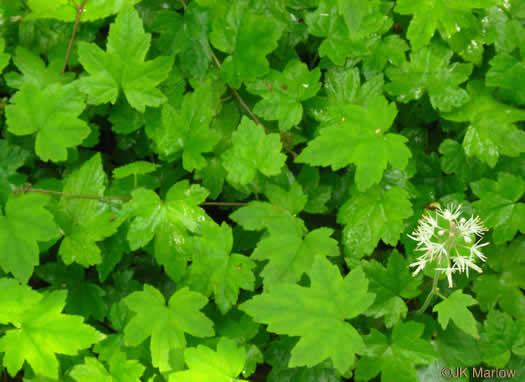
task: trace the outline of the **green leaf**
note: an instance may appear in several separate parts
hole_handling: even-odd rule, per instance
[[[491,311],[497,304],[504,311],[519,319],[525,319],[525,297],[520,289],[525,289],[525,282],[523,276],[525,269],[525,239],[521,236],[511,242],[509,246],[488,246],[486,250],[487,262],[491,269],[498,273],[484,274],[478,277],[474,282],[473,289],[479,302],[482,311]]]
[[[170,104],[165,104],[162,109],[161,123],[159,125],[151,124],[146,127],[146,134],[154,141],[156,152],[166,157],[182,150],[183,168],[190,172],[196,169],[202,169],[208,164],[202,154],[210,152],[220,139],[219,134],[209,129],[210,122],[214,116],[212,105],[212,92],[211,83],[207,81],[201,85],[192,93],[186,94],[180,110],[175,110]]]
[[[364,342],[355,328],[345,320],[358,316],[372,304],[375,295],[367,292],[368,282],[361,267],[352,270],[343,280],[337,267],[321,256],[317,256],[309,273],[311,281],[310,288],[287,284],[278,285],[242,304],[238,307],[254,318],[256,322],[268,324],[268,330],[275,333],[302,337],[292,351],[289,367],[304,366],[312,367],[330,357],[339,373],[345,373],[355,362],[355,354],[364,352]],[[302,317],[298,322],[297,317]],[[312,352],[313,347],[316,351]]]
[[[382,96],[375,96],[367,108],[356,105],[348,104],[344,106],[344,116],[340,122],[335,122],[321,129],[319,136],[312,140],[295,160],[300,163],[305,163],[316,166],[331,166],[334,172],[354,162],[357,168],[355,178],[359,190],[363,191],[380,182],[388,163],[397,168],[405,168],[411,155],[410,151],[406,145],[407,139],[401,135],[392,133],[384,134],[391,126],[397,113],[395,104],[390,103]]]
[[[69,375],[76,381],[81,382],[141,382],[140,378],[146,368],[136,360],[128,360],[124,359],[117,363],[113,363],[109,373],[103,364],[93,357],[85,357],[83,364],[78,364],[74,366]]]
[[[4,53],[5,47],[5,40],[2,38],[0,38],[0,74],[1,74],[3,70],[8,64],[10,59],[10,55],[6,53]]]
[[[490,70],[486,73],[485,85],[489,87],[497,87],[504,98],[508,99],[519,105],[525,105],[525,90],[520,85],[521,79],[525,77],[525,62],[507,54],[501,54],[495,56],[490,60],[489,65],[491,66]]]
[[[337,3],[339,14],[342,15],[348,28],[350,32],[356,32],[359,28],[362,20],[368,9],[368,5],[366,0],[338,0]]]
[[[68,294],[66,302],[65,311],[70,314],[80,315],[88,319],[92,317],[99,321],[103,321],[106,316],[106,302],[104,298],[106,294],[105,290],[96,284],[85,280],[85,273],[83,268],[77,265],[67,266],[61,263],[54,263],[50,262],[38,267],[35,273],[41,279],[51,284],[51,290],[59,290],[67,288]]]
[[[481,200],[474,201],[473,206],[480,215],[486,226],[493,229],[493,239],[496,244],[501,244],[511,240],[514,237],[518,230],[525,234],[525,203],[518,203],[525,192],[525,181],[521,178],[505,172],[499,172],[497,181],[485,178],[471,184],[471,188],[474,194]]]
[[[227,338],[222,338],[217,345],[217,351],[215,352],[207,346],[199,345],[195,348],[187,348],[184,353],[185,362],[190,370],[179,371],[169,376],[169,381],[178,382],[205,382],[209,381],[224,382],[234,381],[241,372],[245,363],[246,353],[243,346],[238,346],[235,341]]]
[[[482,353],[484,362],[491,367],[503,368],[507,365],[511,357],[511,353],[520,356],[525,356],[525,320],[514,321],[508,314],[500,312],[496,310],[492,310],[488,315],[483,325],[483,330],[481,334],[481,341],[480,346]]]
[[[225,16],[215,18],[210,36],[210,40],[214,47],[221,51],[229,54],[221,64],[221,73],[226,82],[234,88],[239,88],[243,81],[252,80],[265,74],[269,71],[269,64],[265,56],[275,49],[282,30],[281,24],[272,18],[251,13],[250,7],[246,1],[237,0],[231,7]]]
[[[199,293],[191,291],[187,288],[180,289],[171,295],[167,307],[163,295],[155,288],[145,283],[143,291],[137,291],[124,298],[124,302],[136,315],[131,318],[124,330],[124,338],[127,346],[136,346],[151,336],[151,342],[150,346],[153,365],[163,371],[171,370],[168,357],[171,349],[184,349],[186,345],[185,333],[198,337],[209,337],[214,335],[213,324],[200,310],[206,305],[208,299]]]
[[[438,321],[444,330],[446,329],[449,322],[451,320],[455,323],[458,328],[477,339],[480,339],[476,325],[476,321],[472,313],[467,308],[472,305],[477,304],[477,302],[471,295],[463,294],[461,290],[456,290],[443,301],[434,306],[433,311],[438,313]]]
[[[77,118],[85,108],[84,97],[73,85],[65,85],[53,84],[42,90],[30,83],[25,83],[12,99],[13,104],[6,107],[6,113],[8,129],[11,133],[21,136],[36,133],[35,150],[40,159],[46,162],[50,160],[55,162],[64,161],[68,158],[67,149],[79,145],[90,133],[90,129],[85,121]]]
[[[403,380],[409,382],[418,382],[414,365],[429,364],[437,359],[437,355],[432,345],[427,341],[420,338],[424,330],[424,325],[413,321],[401,322],[394,326],[390,338],[373,328],[368,336],[365,337],[366,349],[363,353],[364,355],[359,361],[355,373],[355,377],[357,381],[366,381],[371,379],[381,373],[381,382],[394,382],[399,380],[399,373],[403,373]]]
[[[144,32],[142,20],[132,6],[126,6],[119,13],[114,23],[111,23],[105,53],[94,43],[77,42],[80,62],[89,75],[80,79],[78,83],[79,89],[88,95],[88,103],[96,105],[109,102],[115,104],[121,89],[131,106],[141,112],[145,111],[146,106],[155,107],[165,103],[167,99],[157,86],[167,78],[173,64],[173,57],[158,57],[149,61],[144,61],[150,47],[151,35]]]
[[[7,202],[9,196],[13,190],[14,184],[16,181],[13,176],[17,174],[17,169],[24,165],[29,156],[29,152],[18,146],[8,144],[7,140],[0,140],[0,204],[3,205]]]
[[[315,260],[319,256],[335,256],[339,255],[339,251],[336,240],[329,237],[333,234],[333,230],[328,228],[320,228],[313,230],[305,235],[303,231],[295,224],[280,224],[277,226],[272,226],[269,231],[270,235],[266,238],[259,241],[251,257],[256,260],[269,260],[261,273],[264,280],[265,287],[283,283],[295,283],[300,280],[304,273],[309,273]]]
[[[374,260],[367,262],[363,262],[363,266],[370,281],[369,290],[377,295],[373,305],[370,307],[368,312],[376,318],[384,316],[386,328],[390,328],[406,317],[408,310],[407,306],[403,298],[408,299],[412,299],[421,293],[419,286],[421,283],[421,279],[412,277],[409,271],[408,262],[395,250],[388,258],[388,262],[386,270],[381,264]]]
[[[165,201],[160,200],[159,196],[154,191],[143,188],[138,189],[132,192],[133,199],[123,207],[118,220],[134,217],[129,229],[127,237],[131,250],[134,251],[145,246],[154,238],[154,252],[157,262],[165,267],[166,272],[175,280],[180,278],[186,266],[186,257],[181,250],[182,245],[188,240],[188,231],[196,233],[200,227],[200,223],[208,218],[205,212],[198,205],[204,201],[208,194],[207,190],[197,185],[189,185],[189,181],[185,180],[177,183],[169,189]]]
[[[197,76],[202,78],[207,72],[211,59],[208,37],[209,28],[208,27],[209,20],[208,11],[200,6],[195,2],[190,2],[184,12],[184,17],[176,12],[167,10],[160,11],[155,19],[153,26],[153,30],[160,33],[159,45],[162,50],[178,57],[181,67],[192,75]]]
[[[475,158],[467,157],[463,148],[456,140],[447,138],[440,143],[439,152],[443,155],[440,159],[441,167],[444,173],[449,174],[455,174],[463,181],[467,182],[471,180],[479,179],[487,169],[487,167]]]
[[[95,243],[115,234],[120,222],[110,218],[115,214],[107,210],[107,205],[96,199],[86,199],[63,196],[59,203],[61,215],[61,227],[66,232],[59,249],[59,254],[66,265],[76,262],[87,268],[92,265],[100,264],[102,260],[100,250]],[[100,197],[104,195],[105,185],[107,178],[102,166],[101,157],[98,152],[88,160],[80,167],[65,178],[63,192],[68,194]]]
[[[16,279],[23,283],[27,283],[32,273],[35,266],[39,264],[39,249],[36,241],[48,241],[58,236],[58,230],[51,213],[44,208],[48,201],[48,196],[34,193],[30,193],[23,195],[10,198],[7,203],[5,209],[5,215],[0,217],[0,252],[0,266],[6,272],[11,272]]]
[[[344,225],[342,240],[348,255],[359,258],[372,253],[377,246],[380,240],[395,247],[401,234],[405,230],[404,221],[413,215],[412,205],[409,200],[409,193],[396,185],[385,191],[379,186],[374,186],[365,193],[355,192],[341,207],[338,212],[337,219],[338,223]]]
[[[51,59],[47,67],[42,59],[37,55],[26,49],[21,46],[16,46],[16,54],[13,59],[13,62],[22,74],[11,72],[5,75],[7,85],[20,90],[24,84],[28,83],[37,87],[41,90],[52,84],[57,83],[65,84],[71,82],[74,78],[74,73],[61,73],[63,64],[63,60]]]
[[[24,310],[13,314],[10,312],[3,317],[4,321],[13,324],[15,328],[6,330],[4,336],[0,338],[0,351],[5,353],[3,362],[9,373],[13,378],[22,367],[25,360],[37,374],[54,379],[58,379],[59,364],[55,354],[76,355],[80,349],[88,348],[93,344],[104,339],[105,335],[99,332],[92,327],[83,323],[83,318],[79,316],[66,315],[61,312],[64,306],[68,291],[57,291],[44,294],[31,293],[31,288],[17,284],[8,279],[0,279],[3,292],[8,296],[10,301],[21,295],[30,295],[32,302],[24,305]]]
[[[280,131],[289,130],[300,123],[303,113],[303,108],[301,102],[313,97],[319,90],[321,86],[320,80],[320,72],[319,68],[309,71],[307,66],[303,63],[297,60],[290,60],[282,72],[271,70],[270,74],[264,78],[247,84],[247,90],[251,93],[261,96],[263,99],[257,103],[253,109],[254,113],[262,117],[267,120],[278,120]]]
[[[190,283],[192,289],[200,292],[207,296],[213,293],[215,297],[215,302],[223,315],[237,303],[240,289],[254,291],[255,277],[252,271],[256,264],[247,257],[236,253],[232,253],[233,239],[231,228],[225,223],[220,226],[214,223],[209,223],[202,226],[202,236],[192,238],[192,264],[190,270]]]
[[[69,22],[75,22],[77,15],[77,9],[67,0],[50,1],[48,0],[29,0],[28,3],[32,11],[29,16],[30,19],[51,18]],[[141,1],[139,0],[106,0],[102,1],[87,1],[84,7],[84,11],[80,20],[82,22],[92,21],[105,18],[119,12],[120,10],[128,5],[133,5]]]
[[[482,81],[476,80],[471,80],[466,87],[471,96],[471,101],[455,112],[440,115],[445,119],[458,122],[470,122],[463,141],[464,152],[470,157],[474,156],[491,167],[495,166],[500,156],[505,155],[513,157],[517,157],[520,153],[525,152],[525,132],[515,127],[514,122],[525,120],[525,111],[510,106],[500,102],[492,96],[493,90],[484,87]]]
[[[243,117],[239,126],[232,134],[232,147],[221,155],[223,166],[227,172],[227,179],[230,183],[244,185],[250,183],[255,177],[258,171],[267,176],[271,176],[279,174],[283,165],[285,164],[286,156],[280,152],[282,147],[279,135],[274,133],[266,135],[263,127],[257,125],[247,117]]]
[[[413,15],[408,28],[407,37],[411,44],[413,49],[417,50],[422,48],[429,43],[437,28],[443,39],[449,38],[455,34],[460,32],[467,22],[472,16],[472,9],[481,8],[489,8],[498,4],[498,0],[470,0],[459,2],[445,0],[423,1],[401,0],[396,3],[395,12],[404,15]]]
[[[404,62],[399,68],[393,67],[386,69],[386,73],[391,82],[385,85],[385,90],[391,95],[396,96],[398,102],[407,103],[411,101],[420,99],[427,92],[432,106],[444,112],[448,112],[467,103],[470,98],[468,93],[458,86],[469,78],[473,68],[472,64],[459,63],[449,64],[454,52],[442,44],[434,43],[428,47],[415,51],[411,55],[410,62]]]
[[[160,165],[159,164],[143,161],[136,161],[126,165],[113,169],[113,178],[118,179],[122,179],[132,175],[134,176],[139,175],[147,174],[153,172],[155,172]]]

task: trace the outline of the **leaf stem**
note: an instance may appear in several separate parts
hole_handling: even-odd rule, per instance
[[[432,284],[432,288],[424,302],[423,306],[416,312],[418,313],[422,313],[426,310],[430,303],[434,295],[436,295],[439,293],[439,289],[437,285],[439,280],[440,275],[440,271],[436,271],[434,277]]]
[[[64,74],[66,70],[67,66],[69,60],[73,45],[77,32],[81,16],[84,10],[84,8],[87,2],[87,0],[83,0],[82,4],[79,6],[76,2],[75,4],[76,10],[77,8],[77,13],[75,22],[71,38],[68,47],[63,67],[61,73]]]

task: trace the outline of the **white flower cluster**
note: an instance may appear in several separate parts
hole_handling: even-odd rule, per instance
[[[444,209],[439,208],[434,212],[434,216],[426,215],[420,220],[417,229],[409,237],[418,242],[416,250],[425,252],[422,256],[418,257],[416,261],[408,266],[416,268],[413,275],[417,275],[429,262],[435,262],[438,266],[435,271],[442,271],[447,275],[449,287],[453,287],[452,274],[456,272],[465,272],[468,278],[469,268],[481,273],[482,269],[473,262],[477,259],[485,261],[486,257],[480,252],[480,248],[490,243],[480,244],[484,232],[489,230],[483,226],[479,216],[473,217],[467,220],[461,216],[462,212],[462,205],[455,207],[451,205]],[[473,241],[476,237],[480,238],[475,242]]]

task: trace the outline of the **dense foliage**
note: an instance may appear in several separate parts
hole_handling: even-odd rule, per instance
[[[521,0],[171,0],[0,0],[0,379],[24,381],[217,382],[239,380],[283,382],[320,381],[445,381],[456,368],[470,368],[457,380],[476,380],[471,368],[515,370],[517,381],[525,378],[525,3]],[[436,256],[452,251],[453,263],[437,264]],[[483,230],[488,246],[477,241]]]

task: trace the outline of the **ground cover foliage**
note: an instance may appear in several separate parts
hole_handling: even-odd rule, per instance
[[[443,368],[515,369],[516,381],[525,379],[525,97],[525,4],[524,0],[401,1],[359,0],[186,0],[86,0],[0,0],[0,365],[2,381],[294,381],[444,381]],[[480,272],[445,274],[429,263],[413,277],[420,247],[410,236],[422,215],[433,213],[436,203],[462,205],[463,217],[479,216],[487,228]],[[458,380],[476,380],[470,370]]]

